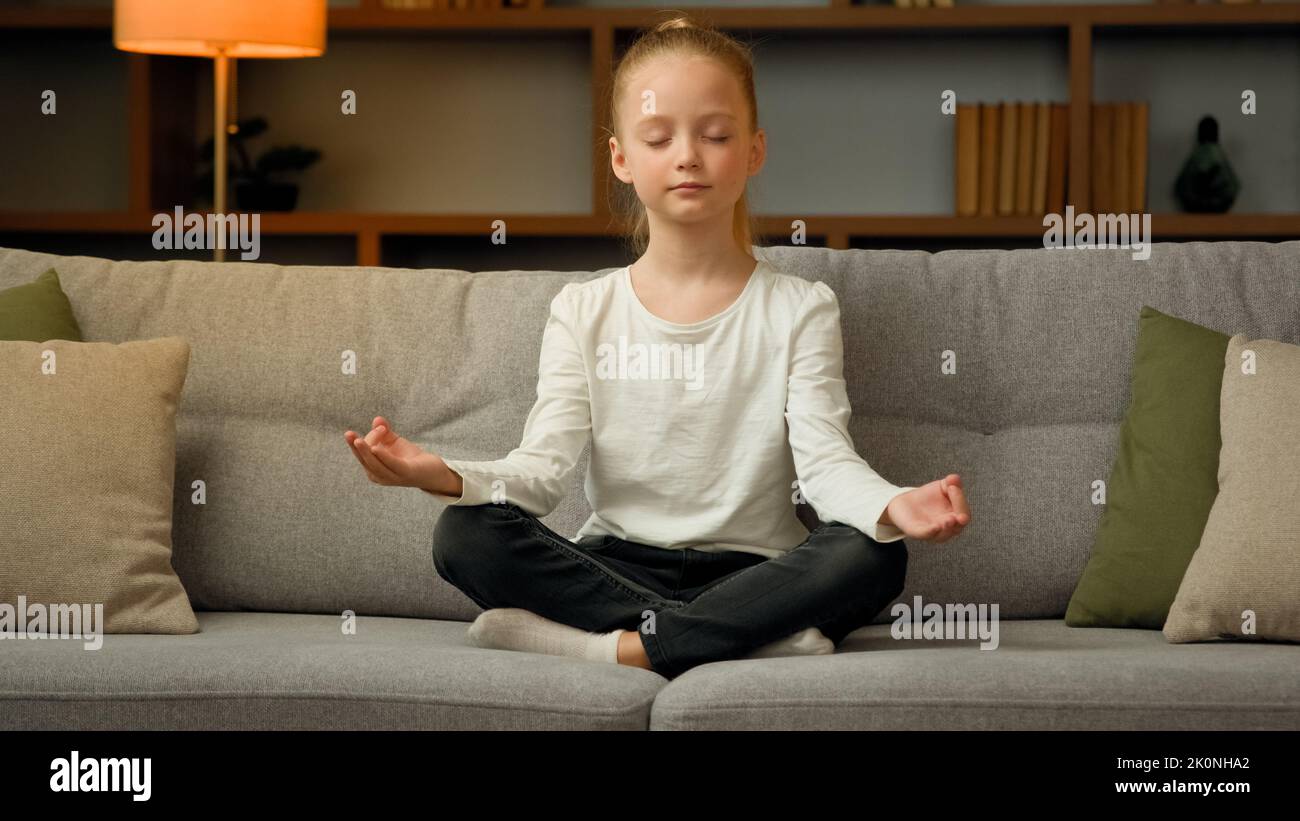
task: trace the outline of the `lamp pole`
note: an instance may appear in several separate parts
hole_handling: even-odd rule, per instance
[[[229,79],[229,59],[224,45],[218,45],[214,61],[215,85],[213,118],[215,143],[214,172],[215,189],[214,194],[214,209],[217,223],[221,229],[215,232],[213,252],[214,261],[225,261],[225,223],[224,214],[226,206],[227,180],[228,167],[227,160],[227,138]]]

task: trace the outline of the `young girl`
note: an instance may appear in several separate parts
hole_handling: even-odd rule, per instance
[[[751,255],[753,231],[744,189],[765,161],[765,133],[758,128],[752,64],[744,46],[722,33],[677,19],[658,26],[633,43],[614,76],[610,152],[615,175],[635,189],[633,239],[640,256],[633,264],[587,282],[566,284],[553,300],[543,336],[538,389],[519,447],[497,461],[444,460],[397,435],[382,416],[364,438],[348,430],[344,436],[372,482],[420,488],[448,504],[434,529],[433,560],[438,573],[485,609],[468,631],[479,646],[555,654],[639,666],[671,678],[696,665],[715,660],[831,652],[844,635],[868,623],[903,590],[908,561],[904,537],[943,542],[957,535],[972,518],[956,473],[917,487],[897,487],[879,476],[856,454],[847,427],[850,411],[843,375],[840,316],[836,295],[824,284],[785,274]],[[567,493],[569,478],[586,444],[592,444],[585,491],[593,513],[571,541],[540,522]],[[807,501],[825,523],[810,533],[799,521],[795,505]]]

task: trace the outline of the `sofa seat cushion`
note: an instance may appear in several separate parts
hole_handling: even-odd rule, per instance
[[[84,639],[0,640],[0,729],[84,730],[89,729],[647,729],[651,703],[666,680],[653,672],[625,666],[475,647],[466,642],[466,622],[386,617],[357,617],[355,635],[343,635],[339,615],[197,611],[201,632],[185,635],[104,635],[100,649],[86,649]]]
[[[892,639],[889,624],[867,625],[844,638],[834,655],[715,662],[693,668],[667,684],[655,700],[649,729],[842,729],[846,730],[975,729],[1300,729],[1300,645],[1170,644],[1159,631],[1107,628],[1073,628],[1057,620],[1001,620],[997,649],[981,650],[979,640]]]

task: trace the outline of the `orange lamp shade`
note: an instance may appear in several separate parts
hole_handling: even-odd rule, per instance
[[[143,53],[211,57],[224,50],[226,56],[236,58],[288,58],[320,56],[325,51],[326,0],[116,0],[114,6],[114,43],[121,50]]]

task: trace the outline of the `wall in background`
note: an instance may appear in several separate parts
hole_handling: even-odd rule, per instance
[[[500,36],[422,32],[399,36],[348,32],[331,34],[325,57],[302,60],[241,60],[238,116],[265,115],[272,127],[252,148],[294,142],[322,149],[325,158],[303,176],[299,211],[562,214],[587,212],[591,190],[589,53],[586,38],[569,34]],[[1064,100],[1068,97],[1065,35],[1034,32],[844,34],[754,32],[761,125],[767,132],[770,158],[749,187],[756,212],[819,215],[845,213],[950,214],[953,196],[953,119],[939,112],[939,92],[951,87],[961,100]],[[1243,184],[1234,212],[1298,212],[1300,206],[1300,38],[1293,32],[1266,33],[1257,27],[1237,37],[1186,30],[1142,33],[1097,31],[1093,96],[1098,100],[1151,99],[1150,211],[1177,211],[1172,183],[1194,142],[1197,121],[1206,112],[1219,118],[1223,144]],[[126,205],[126,56],[112,47],[110,32],[22,32],[0,31],[0,103],[10,115],[1,132],[0,210],[111,210]],[[475,239],[386,238],[384,259],[426,263],[441,247],[473,259]],[[1032,247],[1023,242],[874,240],[876,247]],[[211,70],[207,60],[195,86],[199,134],[211,133]],[[577,238],[593,248],[594,269],[623,263],[608,257],[617,241]],[[551,238],[535,245],[581,268],[582,254]],[[41,88],[59,90],[59,117],[43,117],[38,109]],[[359,92],[358,115],[349,118],[338,111],[343,87]],[[1240,93],[1247,87],[1258,93],[1259,112],[1251,117],[1240,114]],[[289,256],[310,245],[310,238],[286,237],[280,245]],[[349,264],[350,243],[326,239],[321,249],[341,249],[338,264]],[[131,243],[135,239],[84,237],[82,245]],[[651,5],[607,0],[573,5]],[[46,0],[41,5],[94,5]]]

